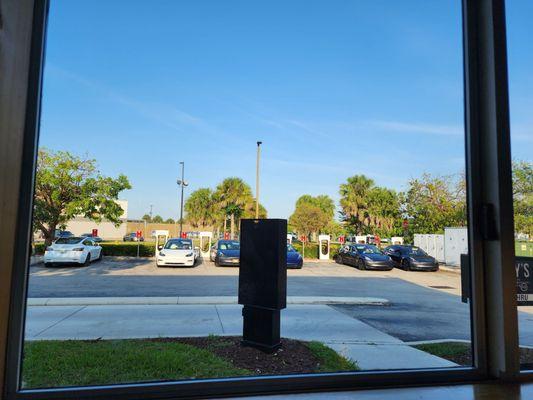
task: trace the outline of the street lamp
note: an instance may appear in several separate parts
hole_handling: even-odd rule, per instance
[[[181,168],[181,179],[177,179],[177,183],[181,188],[181,196],[180,217],[180,237],[182,236],[183,226],[183,209],[184,187],[188,186],[188,181],[187,183],[184,179],[184,162],[180,162]]]
[[[256,169],[256,194],[255,215],[255,219],[259,219],[259,176],[260,156],[260,147],[262,143],[261,141],[257,141],[257,148]]]

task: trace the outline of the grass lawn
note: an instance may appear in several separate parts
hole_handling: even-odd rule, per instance
[[[464,366],[471,366],[472,364],[471,346],[469,343],[459,342],[442,342],[440,343],[433,343],[423,344],[412,346],[418,349]],[[522,347],[520,349],[520,362],[523,369],[529,369],[533,368],[533,349]]]
[[[471,346],[469,343],[459,342],[443,342],[439,343],[429,343],[412,346],[423,351],[448,360],[456,363],[460,365],[472,365],[471,356]]]
[[[358,370],[357,365],[319,342],[306,342],[284,339],[282,348],[273,354],[265,354],[253,348],[240,346],[240,338],[211,336],[200,338],[104,340],[90,341],[69,340],[65,341],[30,341],[25,344],[22,377],[24,388],[95,385],[136,382],[242,376],[246,375],[311,372],[324,372]]]

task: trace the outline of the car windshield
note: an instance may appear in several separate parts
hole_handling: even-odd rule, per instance
[[[166,249],[175,250],[191,250],[192,248],[192,244],[190,241],[180,240],[170,240],[165,244],[164,248]]]
[[[410,247],[409,248],[405,248],[402,252],[409,255],[422,256],[427,256],[427,254],[425,251],[418,247]]]
[[[287,251],[290,252],[297,252],[297,251],[292,245],[288,244],[287,245]]]
[[[239,250],[240,248],[240,243],[236,241],[231,241],[233,242],[221,242],[219,245],[219,249],[222,250]]]
[[[373,246],[357,246],[357,251],[361,254],[382,254],[382,253],[377,247]]]
[[[75,237],[71,237],[67,238],[60,238],[54,242],[56,243],[54,244],[76,244],[80,242],[80,241],[85,238]]]

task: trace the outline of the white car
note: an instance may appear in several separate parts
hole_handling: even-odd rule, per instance
[[[194,249],[192,240],[188,239],[169,239],[157,254],[156,261],[156,267],[167,266],[194,266],[199,253]]]
[[[44,263],[45,267],[53,266],[55,264],[60,264],[75,263],[86,266],[90,264],[91,261],[100,260],[102,256],[102,248],[90,238],[84,237],[70,237],[66,238],[58,238],[52,245],[47,247],[44,256]]]

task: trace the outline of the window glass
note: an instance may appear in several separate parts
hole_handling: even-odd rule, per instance
[[[460,254],[468,254],[464,141],[462,20],[460,0],[315,0],[222,0],[142,1],[96,0],[51,0],[34,202],[32,263],[30,267],[21,386],[25,388],[60,387],[249,376],[452,368],[472,366],[470,304],[461,302]],[[236,303],[240,291],[265,301],[270,297],[268,273],[277,266],[287,277],[287,307],[281,311],[281,340],[264,352],[243,338],[243,306]],[[243,220],[286,219],[290,245],[281,249],[286,266],[265,259],[255,260],[256,279],[247,286],[241,254]],[[46,252],[56,233],[77,235],[97,229],[101,244],[89,252]],[[412,246],[407,254],[385,255],[381,249],[391,245]],[[254,242],[255,250],[274,255],[269,236]],[[60,239],[55,243],[80,243],[78,237]]]
[[[531,105],[533,101],[533,82],[530,71],[533,65],[532,48],[529,38],[533,35],[533,28],[530,22],[530,18],[533,14],[533,3],[523,0],[511,0],[506,3],[509,77],[509,87],[511,134],[514,221],[515,225],[515,269],[517,280],[517,294],[519,326],[520,358],[522,369],[533,370],[533,292],[533,139]]]

